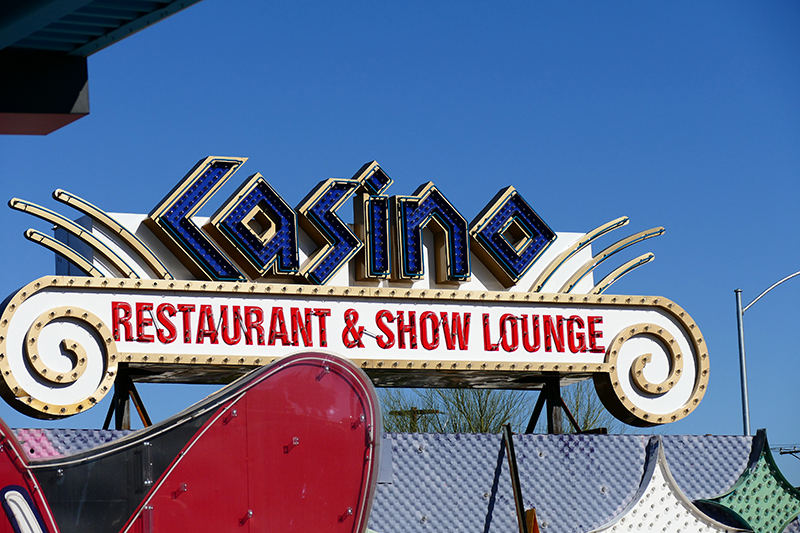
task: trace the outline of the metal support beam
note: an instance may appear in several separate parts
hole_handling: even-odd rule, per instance
[[[577,421],[572,414],[565,402],[562,396],[561,399],[561,405],[563,412],[567,417],[575,432],[579,434],[583,432]]]
[[[526,429],[525,432],[527,434],[531,434],[534,430],[540,416],[545,403],[546,396],[543,389],[539,393],[535,407]]]
[[[544,392],[546,396],[547,421],[548,427],[548,434],[563,434],[562,415],[562,400],[560,392],[560,377],[553,377],[551,378],[546,378]]]
[[[527,521],[520,481],[513,441],[513,435],[510,424],[503,425],[503,439],[506,449],[509,466],[509,471],[511,476],[512,486],[519,529],[519,533],[528,533]]]
[[[546,406],[547,410],[547,434],[563,434],[562,411],[566,406],[560,394],[560,377],[556,376],[545,377],[533,412],[525,431],[526,435],[533,432],[541,414],[542,409]],[[578,432],[581,432],[570,412],[568,416]]]
[[[115,429],[120,430],[126,430],[131,429],[130,420],[130,405],[132,401],[137,412],[144,427],[149,427],[152,423],[130,375],[127,364],[120,364],[118,368],[117,379],[115,380],[113,396],[104,422],[103,429],[109,429],[112,416],[114,417],[115,425]]]

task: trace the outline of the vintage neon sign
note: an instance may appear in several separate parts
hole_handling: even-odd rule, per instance
[[[242,158],[207,158],[199,163],[151,213],[144,223],[161,238],[197,278],[219,281],[242,281],[269,275],[298,276],[313,284],[324,285],[363,249],[365,258],[360,270],[360,279],[420,279],[424,277],[422,232],[426,227],[434,232],[441,258],[436,263],[436,281],[440,283],[469,281],[471,275],[470,258],[471,245],[478,248],[480,256],[489,261],[499,280],[507,286],[513,285],[533,264],[538,256],[555,238],[555,234],[511,186],[504,190],[487,206],[480,223],[471,228],[467,221],[431,182],[421,186],[413,195],[390,198],[384,194],[393,182],[375,162],[365,164],[352,179],[330,179],[321,181],[293,211],[259,174],[253,175],[230,197],[205,226],[199,226],[191,219],[246,159]],[[299,264],[297,223],[320,247],[304,265]],[[336,212],[360,192],[357,208],[359,220],[354,231]],[[392,249],[391,220],[396,220],[398,246]],[[393,251],[397,256],[396,269],[392,268]],[[228,259],[223,250],[236,260]]]
[[[14,407],[36,416],[61,417],[87,410],[109,392],[120,363],[139,369],[145,381],[221,381],[301,350],[326,349],[351,359],[379,385],[482,386],[505,388],[537,387],[544,375],[595,380],[604,403],[619,418],[637,425],[662,424],[683,418],[698,405],[708,382],[708,355],[699,329],[684,310],[666,298],[608,295],[605,290],[621,276],[653,259],[647,253],[617,268],[595,284],[589,278],[595,267],[621,249],[664,232],[662,227],[637,233],[592,256],[589,247],[598,237],[628,223],[622,217],[585,234],[555,234],[513,187],[502,189],[470,224],[431,182],[408,196],[387,196],[392,181],[375,161],[364,165],[352,178],[322,180],[293,210],[259,173],[248,178],[207,221],[194,216],[246,159],[240,158],[205,158],[145,217],[126,216],[126,224],[72,194],[59,190],[54,197],[88,215],[81,225],[35,204],[15,199],[9,204],[53,223],[69,236],[57,240],[31,229],[25,236],[57,252],[84,275],[41,277],[10,297],[0,319],[0,368],[4,379],[0,391]],[[354,224],[347,224],[338,211],[352,200]],[[76,241],[92,253],[77,251]]]

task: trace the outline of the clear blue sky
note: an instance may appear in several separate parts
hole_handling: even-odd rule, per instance
[[[776,280],[800,269],[798,213],[800,166],[800,5],[795,2],[562,2],[555,5],[536,2],[275,2],[206,0],[89,58],[91,115],[46,137],[0,137],[0,198],[17,196],[69,212],[49,198],[54,188],[66,188],[110,212],[148,212],[199,158],[209,155],[246,156],[251,159],[218,198],[220,203],[246,175],[259,171],[294,206],[321,178],[350,175],[368,160],[376,159],[395,181],[393,194],[409,194],[420,184],[431,179],[470,220],[502,186],[513,184],[556,231],[587,231],[622,214],[631,217],[630,232],[665,225],[667,234],[631,249],[629,257],[653,250],[657,260],[613,286],[611,293],[662,295],[685,307],[703,330],[711,355],[711,388],[699,408],[687,419],[666,428],[670,434],[737,434],[742,427],[733,289],[743,288],[745,304]],[[767,427],[771,445],[800,444],[800,365],[798,347],[800,276],[768,295],[745,315],[752,428]],[[40,221],[3,207],[0,246],[7,257],[0,286],[3,297],[37,276],[53,273],[53,256],[22,238],[25,228],[48,229]],[[208,388],[146,389],[155,419],[168,416]],[[98,427],[103,414],[100,408],[66,421],[69,426]],[[778,463],[791,482],[800,484],[800,461],[787,456]],[[40,425],[2,405],[0,415],[13,426]]]

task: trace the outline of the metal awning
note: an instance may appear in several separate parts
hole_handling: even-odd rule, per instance
[[[0,88],[0,134],[47,134],[89,113],[87,56],[96,52],[200,1],[196,0],[163,1],[153,0],[3,0],[0,4],[0,70],[4,75],[4,83]]]
[[[41,0],[20,2],[10,1],[0,9],[0,49],[15,48],[64,53],[72,56],[85,57],[200,1],[198,0],[162,1],[140,0]]]

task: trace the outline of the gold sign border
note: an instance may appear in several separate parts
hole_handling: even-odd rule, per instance
[[[706,391],[709,377],[709,358],[699,327],[682,307],[666,298],[649,296],[556,294],[466,290],[320,286],[243,282],[218,282],[187,280],[151,280],[116,278],[46,276],[27,284],[10,298],[0,318],[0,371],[7,384],[11,376],[6,354],[6,336],[11,319],[18,305],[37,292],[51,288],[199,292],[297,297],[360,298],[387,298],[399,301],[448,301],[469,302],[559,304],[591,305],[609,307],[642,307],[657,308],[670,315],[682,326],[693,346],[696,356],[697,375],[692,394],[685,406],[667,415],[649,413],[635,407],[622,393],[618,383],[615,346],[634,334],[648,334],[646,330],[619,333],[608,346],[604,364],[590,364],[555,362],[547,363],[528,363],[517,361],[488,361],[439,360],[417,361],[371,358],[348,358],[362,369],[493,371],[583,373],[592,373],[598,386],[598,392],[607,408],[624,421],[641,426],[675,421],[685,417],[696,408]],[[118,353],[115,362],[208,365],[255,366],[271,363],[279,358],[249,356],[239,357],[208,355],[181,356],[128,353]],[[59,407],[55,413],[52,407],[37,401],[36,410],[48,416],[67,416],[85,410],[84,402]]]

